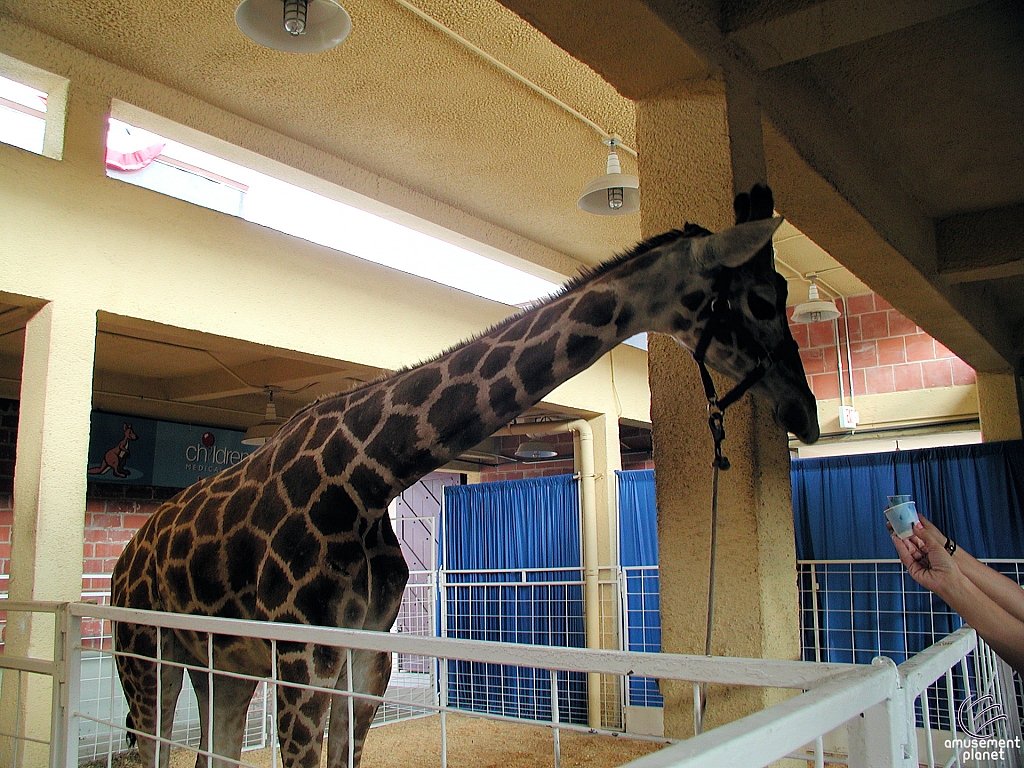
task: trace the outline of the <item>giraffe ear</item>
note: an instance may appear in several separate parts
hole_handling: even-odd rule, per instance
[[[773,234],[783,221],[780,216],[743,223],[702,238],[693,238],[693,258],[704,270],[710,270],[720,267],[737,267],[747,262],[770,241]]]

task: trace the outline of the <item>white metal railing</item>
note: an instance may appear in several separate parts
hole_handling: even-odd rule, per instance
[[[881,655],[902,663],[962,626],[962,620],[942,602],[911,580],[897,559],[888,560],[798,561],[801,590],[801,630],[804,660],[864,664]],[[982,642],[979,648],[917,698],[914,711],[917,723],[922,764],[946,766],[957,764],[953,748],[945,745],[959,736],[957,719],[959,707],[989,695],[1007,717],[994,726],[1012,740],[1020,736],[1023,704],[1020,679]],[[658,566],[622,568],[621,606],[623,646],[636,650],[660,650],[660,615],[658,601]],[[627,703],[644,708],[657,708],[663,705],[656,681],[633,676],[628,682]],[[1024,573],[1024,560],[988,560],[988,565],[1019,581]],[[830,762],[846,762],[846,733],[832,743]],[[1016,766],[1018,758],[1008,752],[1004,759],[969,765]],[[969,707],[959,716],[970,718]],[[899,620],[886,622],[887,614]]]
[[[437,576],[441,612],[439,633],[442,637],[518,643],[571,648],[585,648],[585,581],[581,566],[502,569],[439,569]],[[523,719],[548,719],[552,703],[546,693],[548,686],[543,670],[511,667],[495,670],[482,663],[450,663],[447,668],[449,704],[470,712],[486,711]],[[563,676],[563,700],[557,704],[563,722],[588,723],[606,730],[623,731],[623,692],[618,678],[596,677],[588,681],[578,674]],[[598,577],[601,648],[620,649],[618,577],[612,568],[601,568]],[[599,706],[599,716],[590,722],[590,706]],[[588,694],[596,684],[599,696],[590,701]]]
[[[94,760],[108,755],[117,742],[106,722],[123,722],[129,710],[110,653],[100,653],[111,649],[112,639],[110,623],[95,619],[83,619],[81,630],[83,654],[80,678],[81,689],[80,704],[85,718],[79,732],[78,753],[80,762]],[[437,669],[432,659],[410,654],[394,654],[388,700],[377,710],[374,726],[422,715],[422,710],[415,705],[436,700],[438,685]],[[393,631],[418,636],[432,636],[436,633],[437,575],[431,571],[412,571]],[[272,741],[271,703],[267,683],[260,682],[247,713],[243,742],[243,752],[266,748]],[[199,745],[200,725],[199,707],[190,677],[185,675],[175,714],[173,738],[177,741],[195,746]],[[82,602],[110,605],[110,574],[83,574]],[[0,601],[7,597],[0,580]],[[0,610],[0,630],[6,622]]]
[[[828,664],[792,661],[635,653],[460,640],[179,615],[84,604],[4,604],[0,610],[42,610],[56,614],[59,639],[55,658],[31,660],[0,656],[0,666],[28,673],[50,675],[54,678],[53,715],[50,766],[68,768],[77,765],[76,735],[85,717],[79,706],[82,620],[124,621],[153,625],[162,632],[170,629],[261,638],[273,647],[278,642],[309,642],[343,649],[346,654],[362,650],[426,656],[438,661],[454,660],[546,669],[552,702],[559,701],[561,673],[573,671],[622,677],[633,673],[653,678],[725,685],[794,689],[802,692],[783,702],[630,763],[631,768],[718,766],[760,768],[788,755],[812,756],[817,742],[817,759],[822,765],[822,737],[846,723],[849,734],[849,765],[916,766],[918,749],[915,731],[915,702],[923,689],[961,662],[976,648],[974,630],[962,629],[898,668],[886,658],[869,665]],[[553,756],[558,765],[558,731],[591,729],[563,722],[555,705],[548,726],[554,729]],[[442,679],[439,701],[420,705],[424,711],[440,714],[443,729],[448,708]],[[325,691],[346,701],[388,699],[345,689]],[[283,680],[269,679],[271,688],[287,685]],[[110,729],[124,731],[120,722],[107,722]],[[200,669],[215,674],[209,660]],[[191,750],[208,755],[208,745]]]

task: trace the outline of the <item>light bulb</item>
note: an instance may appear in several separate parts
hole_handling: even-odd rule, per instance
[[[308,4],[308,0],[284,0],[284,28],[290,35],[297,36],[305,33]]]
[[[613,210],[617,210],[623,207],[623,187],[612,187],[607,189],[608,207]]]

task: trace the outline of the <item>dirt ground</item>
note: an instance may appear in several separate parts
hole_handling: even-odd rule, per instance
[[[448,765],[452,768],[549,768],[554,765],[553,731],[546,727],[473,718],[459,715],[448,715]],[[372,729],[364,749],[362,768],[436,768],[440,766],[440,728],[438,716],[407,720]],[[664,744],[630,739],[561,731],[561,765],[565,768],[614,768],[649,753],[659,750]],[[242,753],[242,761],[262,768],[272,766],[270,749]],[[171,768],[192,768],[196,756],[186,750],[174,750],[171,757]],[[138,765],[137,754],[134,750],[113,763],[113,768],[133,768]],[[81,768],[104,768],[107,764],[104,759]]]

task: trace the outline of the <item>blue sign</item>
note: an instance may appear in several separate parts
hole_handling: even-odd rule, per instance
[[[90,441],[88,475],[92,481],[185,488],[236,463],[257,448],[241,444],[245,432],[168,422],[93,411]]]

